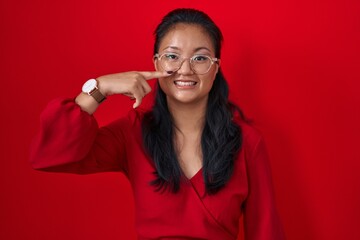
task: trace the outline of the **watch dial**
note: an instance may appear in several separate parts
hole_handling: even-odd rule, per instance
[[[95,79],[91,79],[86,82],[84,84],[82,88],[82,91],[85,93],[90,93],[97,85],[97,83]]]

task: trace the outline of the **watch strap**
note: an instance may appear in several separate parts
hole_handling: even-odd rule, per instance
[[[99,90],[96,86],[96,88],[94,90],[89,93],[89,95],[93,97],[98,103],[102,103],[106,98]]]

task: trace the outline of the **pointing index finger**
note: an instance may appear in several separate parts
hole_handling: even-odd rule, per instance
[[[142,75],[143,75],[146,80],[154,79],[157,78],[170,76],[172,73],[157,71],[141,71],[143,72],[138,72]]]

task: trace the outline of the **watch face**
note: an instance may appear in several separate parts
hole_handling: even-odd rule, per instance
[[[82,88],[82,90],[83,92],[88,94],[93,90],[95,89],[97,85],[97,81],[95,79],[91,79],[86,82],[84,84]]]

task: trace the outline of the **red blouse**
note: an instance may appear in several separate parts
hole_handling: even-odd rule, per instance
[[[154,191],[154,187],[149,184],[154,178],[155,167],[150,159],[146,155],[142,146],[141,127],[141,120],[145,111],[137,110],[131,111],[127,117],[118,120],[106,126],[99,128],[97,122],[93,116],[81,110],[79,106],[71,99],[58,99],[51,102],[42,113],[40,131],[33,141],[30,154],[30,161],[35,169],[54,172],[64,172],[82,174],[111,171],[121,171],[127,176],[133,188],[136,210],[136,227],[139,239],[199,239],[232,240],[237,239],[239,228],[239,217],[244,213],[244,228],[246,240],[280,240],[285,239],[281,225],[276,210],[270,168],[266,149],[263,138],[254,128],[240,120],[236,119],[243,131],[243,146],[237,159],[232,177],[223,189],[214,195],[204,195],[205,188],[201,169],[192,179],[182,178],[180,191],[176,193]]]

